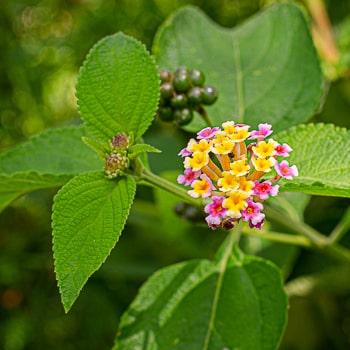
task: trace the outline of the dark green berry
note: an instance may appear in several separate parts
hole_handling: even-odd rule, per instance
[[[171,106],[176,109],[182,109],[186,107],[187,105],[187,99],[186,95],[182,94],[178,94],[174,96],[173,96],[170,102]]]
[[[208,85],[203,88],[202,99],[202,103],[205,105],[211,105],[216,101],[218,97],[218,93],[216,89],[212,86]]]
[[[183,73],[175,74],[174,75],[173,82],[173,86],[176,91],[179,92],[187,92],[191,85],[191,82],[189,76],[187,72],[181,72]]]
[[[172,121],[174,119],[173,110],[171,107],[160,107],[157,112],[158,116],[162,121],[167,121],[165,122]]]
[[[172,84],[168,82],[163,82],[165,83],[161,84],[160,90],[161,96],[165,99],[169,99],[173,96],[174,92],[173,86]]]
[[[185,66],[181,66],[177,68],[174,72],[174,76],[183,74],[187,74],[189,73],[187,68]]]
[[[199,221],[203,219],[203,211],[201,210],[197,207],[193,205],[188,205],[183,215],[184,218],[191,221]]]
[[[191,81],[194,86],[203,87],[205,80],[205,76],[203,72],[197,69],[194,69],[190,71],[189,74]]]
[[[177,125],[183,126],[188,124],[192,121],[193,117],[193,112],[189,109],[186,108],[181,110],[176,110],[174,113],[174,120],[179,124]]]
[[[162,107],[169,106],[169,100],[164,99],[161,95],[159,101],[159,106]]]
[[[176,203],[174,207],[174,211],[177,215],[181,216],[185,213],[187,206],[187,204],[183,202],[180,202]]]
[[[159,74],[159,77],[162,83],[166,82],[170,82],[172,78],[172,76],[171,72],[166,69],[161,69],[158,74]]]
[[[203,89],[199,87],[195,86],[196,87],[192,87],[187,94],[188,104],[190,106],[196,106],[202,103],[202,99]]]

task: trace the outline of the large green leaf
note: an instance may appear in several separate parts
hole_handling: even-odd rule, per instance
[[[25,173],[18,173],[11,175],[4,174],[0,174],[0,212],[6,208],[10,203],[19,197],[25,194],[36,190],[61,186],[70,180],[72,176],[70,175],[41,175],[35,172],[27,172]]]
[[[277,134],[276,139],[280,142],[287,142],[293,149],[289,162],[298,166],[299,176],[293,178],[293,181],[282,181],[282,189],[288,191],[295,191],[318,195],[328,195],[335,196],[350,197],[350,132],[345,129],[329,124],[309,124],[294,127],[284,132]]]
[[[143,45],[136,40],[120,33],[101,39],[91,50],[81,70],[78,78],[77,91],[79,110],[91,134],[101,141],[111,139],[117,132],[132,132],[137,140],[143,134],[151,123],[156,111],[159,95],[159,80],[155,63]]]
[[[71,179],[74,175],[80,172],[95,170],[102,167],[102,163],[94,152],[84,145],[80,137],[88,135],[86,127],[69,127],[52,129],[30,139],[26,142],[0,155],[0,212],[15,199],[26,193],[40,189],[61,186]]]
[[[208,111],[213,122],[217,125],[229,119],[250,124],[254,126],[262,122],[272,123],[276,131],[306,121],[318,109],[322,94],[322,77],[317,56],[311,38],[308,25],[300,8],[293,4],[283,3],[273,5],[232,30],[220,27],[214,23],[200,10],[192,7],[183,8],[166,21],[157,34],[154,46],[154,53],[160,67],[172,69],[182,65],[203,70],[207,78],[206,83],[213,85],[219,90],[219,100]],[[199,117],[191,129],[197,131],[203,124],[198,124]]]
[[[57,175],[66,174],[76,174],[80,172],[95,170],[102,168],[102,164],[95,153],[82,142],[81,138],[88,135],[87,129],[83,125],[78,127],[68,127],[51,129],[44,132],[31,138],[26,142],[0,155],[0,173],[10,174],[31,171],[35,171],[41,174],[53,174]]]
[[[103,263],[118,240],[127,218],[135,194],[136,184],[132,176],[121,177],[114,181],[109,181],[102,172],[83,173],[75,177],[61,189],[55,197],[53,209],[53,246],[55,262],[55,269],[63,304],[66,311],[70,309],[87,280]]]
[[[145,349],[159,350],[166,349],[200,350],[233,349],[271,350],[277,348],[286,322],[287,299],[283,289],[279,270],[271,263],[260,258],[244,256],[235,249],[232,253],[226,249],[225,253],[215,262],[204,260],[183,262],[163,269],[154,274],[143,286],[138,295],[122,318],[115,349]]]

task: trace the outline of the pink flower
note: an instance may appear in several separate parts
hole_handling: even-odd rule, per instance
[[[261,200],[265,200],[268,199],[269,195],[271,196],[275,196],[278,194],[279,186],[279,185],[272,186],[270,181],[266,181],[262,182],[255,181],[255,185],[253,189],[254,193],[254,195],[258,195]]]
[[[197,139],[210,139],[214,137],[217,131],[221,130],[219,129],[221,128],[217,127],[212,128],[208,127],[201,130],[201,131],[197,133]]]
[[[289,180],[292,180],[293,175],[294,176],[298,176],[298,170],[296,166],[296,165],[289,167],[289,165],[288,161],[284,160],[280,163],[276,163],[275,166],[274,165],[276,171],[280,176]]]
[[[293,151],[292,150],[292,149],[288,144],[284,143],[285,144],[281,145],[280,144],[275,147],[276,155],[278,156],[289,157],[289,152]]]
[[[271,134],[272,134],[273,131],[271,129],[272,125],[265,123],[264,124],[260,124],[258,125],[258,129],[256,132],[255,130],[251,132],[249,139],[261,139],[265,138]]]
[[[189,186],[201,175],[201,171],[194,171],[190,168],[188,168],[184,170],[184,175],[179,175],[177,178],[177,182],[180,184],[184,184],[185,186]]]
[[[246,208],[242,211],[242,219],[245,221],[251,220],[255,222],[260,221],[260,216],[258,215],[264,215],[259,212],[262,210],[263,210],[263,204],[258,202],[258,203],[253,202],[252,200],[248,200],[247,202],[248,204]]]
[[[184,157],[190,156],[192,153],[190,151],[189,152],[187,148],[183,148],[178,154],[179,156]]]
[[[265,215],[259,211],[263,210],[263,205],[260,203],[255,203],[251,200],[248,201],[248,205],[242,212],[242,219],[245,221],[249,221],[249,225],[252,229],[254,227],[260,229],[262,225],[265,218]]]
[[[264,218],[259,222],[258,222],[255,224],[253,224],[250,220],[249,225],[250,228],[255,228],[260,230],[262,226],[264,223],[265,218]]]
[[[217,227],[219,226],[221,222],[221,218],[225,218],[227,209],[222,207],[222,203],[225,198],[224,196],[213,196],[212,198],[213,202],[206,205],[204,209],[205,212],[209,214],[206,218],[206,221],[210,227]]]

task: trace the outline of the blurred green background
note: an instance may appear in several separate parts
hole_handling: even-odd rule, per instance
[[[9,350],[36,349],[111,349],[120,316],[135,295],[138,288],[150,273],[164,266],[187,259],[202,257],[212,258],[225,233],[214,233],[200,227],[192,233],[190,223],[181,223],[184,234],[180,237],[169,228],[177,218],[155,211],[153,199],[160,195],[145,188],[141,188],[126,228],[117,246],[100,271],[93,275],[68,315],[64,314],[55,280],[52,254],[50,221],[52,198],[57,189],[32,193],[16,201],[0,215],[0,349]],[[150,51],[156,28],[176,9],[187,4],[199,6],[214,20],[224,26],[231,27],[243,21],[271,1],[247,0],[186,1],[164,0],[8,0],[0,3],[0,153],[49,127],[79,123],[74,92],[74,88],[79,68],[92,45],[106,35],[122,31],[144,42]],[[350,279],[341,280],[338,288],[319,289],[291,299],[291,319],[281,348],[287,350],[349,349],[350,340]],[[322,112],[312,119],[316,122],[329,122],[350,128],[350,79],[342,78],[331,84]],[[345,199],[316,197],[311,199],[305,211],[306,221],[326,234],[331,231],[349,204]],[[153,125],[147,136],[149,142],[166,151],[166,156],[160,163],[155,157],[151,159],[154,171],[159,172],[173,169],[175,164],[181,161],[175,156],[184,143],[184,134],[176,133],[169,125]],[[289,279],[338,267],[335,261],[310,251],[293,250],[289,264]],[[339,0],[326,3],[345,58],[350,50],[350,1]],[[278,261],[285,252],[281,246],[275,246],[271,259]],[[154,230],[154,220],[162,219],[162,226]],[[345,237],[341,243],[350,246],[350,238]],[[173,142],[169,150],[169,137]]]

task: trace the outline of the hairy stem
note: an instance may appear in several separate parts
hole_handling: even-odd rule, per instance
[[[190,197],[185,189],[157,175],[146,169],[143,169],[141,176],[140,175],[139,180],[143,180],[151,184],[156,187],[160,188],[168,192],[173,194],[178,197],[185,202],[197,206],[201,205],[201,201],[197,199]]]

